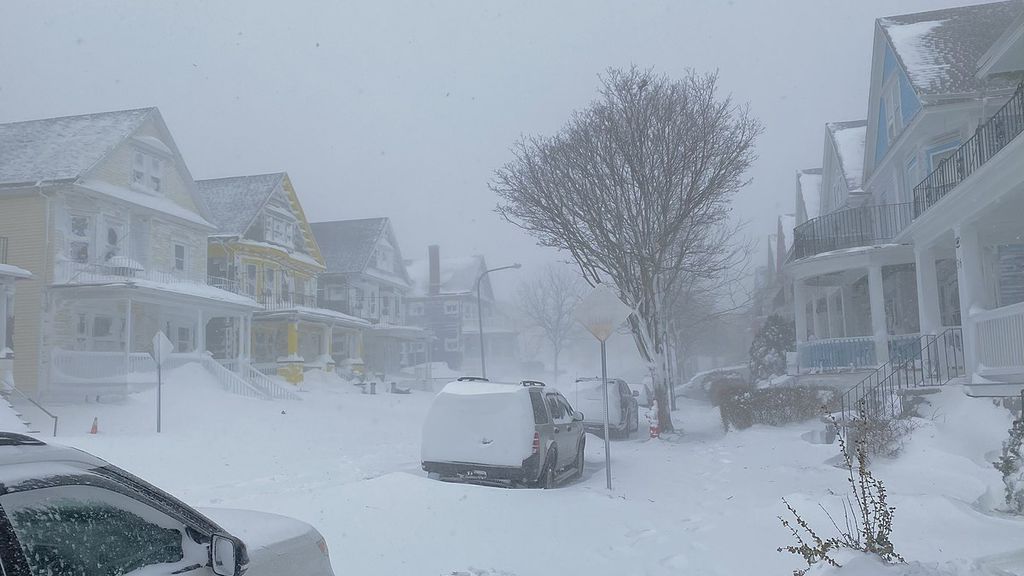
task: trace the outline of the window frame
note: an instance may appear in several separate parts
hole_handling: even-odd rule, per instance
[[[185,273],[189,268],[189,247],[185,244],[175,242],[173,245],[173,271]],[[179,259],[178,251],[179,247],[181,250],[181,255]]]
[[[132,160],[129,176],[130,188],[152,194],[164,194],[164,175],[166,171],[166,167],[170,162],[166,155],[156,153],[149,147],[135,146],[132,153]],[[141,158],[141,167],[139,166]]]

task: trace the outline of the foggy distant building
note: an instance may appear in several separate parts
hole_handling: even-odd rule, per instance
[[[476,375],[480,370],[480,335],[478,313],[483,313],[484,344],[489,373],[518,372],[517,333],[499,311],[492,290],[492,281],[508,281],[499,275],[485,275],[480,284],[482,312],[477,311],[476,281],[487,269],[484,257],[478,255],[461,257],[441,258],[439,246],[429,246],[427,259],[410,261],[407,267],[414,286],[408,298],[407,317],[409,322],[429,330],[434,337],[431,353],[432,360],[446,362],[450,368]]]

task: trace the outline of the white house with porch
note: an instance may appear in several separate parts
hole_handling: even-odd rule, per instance
[[[819,215],[797,225],[787,267],[792,279],[800,368],[826,370],[895,364],[931,349],[931,362],[952,366],[979,381],[1024,381],[1024,221],[1024,137],[1024,3],[1013,0],[884,18],[876,20],[867,122],[829,124],[826,135]],[[927,372],[919,360],[914,370]]]
[[[9,263],[33,271],[34,278],[22,281],[14,306],[18,329],[14,334],[14,380],[19,388],[31,395],[72,400],[103,394],[123,394],[155,383],[155,364],[150,356],[152,337],[162,330],[175,345],[176,362],[196,361],[208,368],[225,387],[256,393],[252,387],[267,383],[245,372],[252,312],[261,308],[254,300],[207,284],[207,236],[214,230],[196,196],[195,184],[157,108],[140,109],[11,123],[0,125],[0,228],[9,239]],[[206,350],[207,325],[220,318],[231,334],[231,353],[224,363],[212,362]]]

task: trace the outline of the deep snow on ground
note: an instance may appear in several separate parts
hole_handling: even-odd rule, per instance
[[[61,418],[61,442],[79,447],[136,473],[197,506],[244,507],[293,516],[314,524],[326,537],[337,574],[540,576],[550,574],[627,575],[786,575],[803,565],[801,559],[775,550],[793,541],[776,517],[785,513],[782,496],[794,504],[823,535],[832,535],[819,503],[836,511],[847,488],[845,472],[824,462],[836,454],[836,446],[809,444],[800,438],[817,423],[723,433],[716,409],[703,402],[682,399],[675,417],[685,432],[670,439],[616,441],[612,447],[614,490],[605,490],[603,449],[600,440],[589,436],[585,479],[557,490],[506,489],[445,483],[428,479],[419,469],[420,432],[432,393],[362,395],[357,388],[330,377],[305,384],[304,401],[260,401],[233,396],[218,389],[197,365],[171,372],[164,390],[163,434],[155,434],[155,391],[144,392],[119,403],[55,406]],[[875,464],[876,475],[886,481],[895,511],[896,550],[915,563],[884,574],[1024,574],[1024,520],[995,513],[1002,483],[988,462],[999,449],[1011,416],[984,400],[969,400],[959,388],[931,396],[933,405],[899,459]],[[819,570],[815,573],[853,575],[883,572],[868,559],[854,557],[843,571]],[[99,419],[100,434],[86,434],[95,416]]]

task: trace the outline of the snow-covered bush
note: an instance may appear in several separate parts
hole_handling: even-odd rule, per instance
[[[1011,511],[1020,514],[1024,514],[1024,460],[1022,460],[1022,444],[1024,444],[1024,418],[1014,421],[1009,431],[1009,436],[1003,443],[1002,455],[994,465],[996,469],[1002,473],[1002,477],[1005,488],[1005,500]]]
[[[840,567],[833,554],[835,550],[846,549],[867,553],[888,564],[906,561],[894,549],[891,538],[895,508],[888,505],[886,489],[882,481],[874,477],[869,468],[868,450],[863,440],[856,440],[853,455],[842,435],[837,434],[840,450],[849,473],[848,477],[851,493],[843,503],[843,525],[839,524],[830,512],[822,507],[838,534],[829,538],[820,537],[793,506],[783,498],[784,503],[793,517],[793,523],[779,515],[779,520],[793,534],[797,544],[778,548],[779,552],[788,552],[802,557],[807,564],[807,568],[794,571],[794,576],[803,576],[814,566],[823,564]],[[838,423],[830,417],[832,426],[838,431]]]
[[[762,424],[777,426],[813,419],[834,408],[837,400],[836,392],[832,388],[803,386],[754,389],[748,387],[732,389],[730,394],[723,394],[718,403],[724,428],[727,431],[733,428],[740,430],[748,428],[754,424]]]
[[[786,352],[795,350],[795,326],[778,315],[771,315],[766,320],[764,324],[755,336],[750,347],[750,366],[751,378],[754,382],[786,374]]]
[[[855,444],[859,442],[863,444],[869,457],[880,456],[891,458],[897,457],[902,450],[905,442],[916,427],[914,421],[908,418],[902,418],[888,417],[884,415],[869,416],[862,406],[857,417],[853,418],[847,425],[848,440]]]

